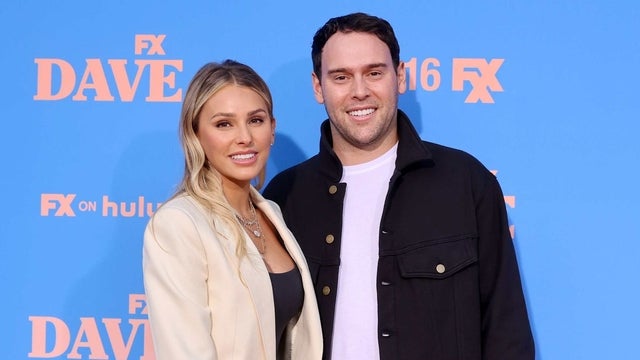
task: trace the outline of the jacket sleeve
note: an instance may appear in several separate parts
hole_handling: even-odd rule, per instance
[[[482,314],[482,345],[483,353],[482,360],[499,360],[503,359],[522,360],[533,360],[535,356],[535,349],[527,313],[513,241],[509,231],[507,214],[502,191],[497,181],[493,175],[488,175],[489,180],[485,184],[484,189],[478,196],[476,211],[479,229],[479,246],[480,285]]]
[[[217,358],[215,345],[211,335],[211,317],[207,300],[207,267],[205,253],[196,227],[190,216],[181,209],[169,207],[161,207],[154,215],[148,224],[144,234],[143,255],[143,274],[149,314],[149,319],[157,360],[204,359],[211,360]]]

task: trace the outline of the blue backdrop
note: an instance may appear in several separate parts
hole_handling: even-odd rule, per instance
[[[400,104],[425,139],[466,150],[496,172],[504,191],[537,346],[538,359],[639,359],[640,233],[638,176],[640,103],[636,93],[640,79],[640,2],[632,1],[583,0],[529,1],[404,1],[360,0],[307,3],[296,1],[54,1],[12,0],[0,5],[0,69],[2,76],[0,155],[2,200],[0,230],[0,276],[3,298],[0,308],[0,359],[153,359],[144,302],[141,269],[141,236],[149,215],[172,193],[184,166],[176,132],[181,100],[191,76],[206,62],[232,58],[253,66],[272,87],[278,124],[276,145],[268,164],[268,177],[316,153],[319,123],[327,116],[312,96],[310,49],[312,35],[328,18],[354,11],[365,11],[388,19],[396,30],[413,88],[401,96]]]

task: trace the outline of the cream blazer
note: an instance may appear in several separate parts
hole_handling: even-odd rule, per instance
[[[214,227],[231,239],[231,233],[226,225],[208,215],[206,210],[189,196],[183,195],[168,201],[159,208],[148,223],[144,233],[143,260],[144,283],[155,352],[157,360],[276,359],[275,313],[270,277],[256,246],[245,233],[244,240],[248,254],[241,259],[239,267],[234,241],[218,236]],[[316,300],[307,264],[299,246],[284,222],[278,205],[264,198],[252,187],[250,196],[258,208],[269,218],[282,238],[285,246],[301,273],[304,292],[304,304],[299,318],[288,326],[288,358],[304,360],[322,359],[322,335]]]

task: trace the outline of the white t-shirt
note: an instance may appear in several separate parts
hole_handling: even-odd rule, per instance
[[[340,254],[340,265],[334,323],[332,347],[332,360],[379,359],[376,279],[378,259],[380,222],[390,179],[394,171],[397,149],[397,143],[390,150],[378,158],[366,163],[344,167],[342,182],[347,183],[343,212],[343,223]]]

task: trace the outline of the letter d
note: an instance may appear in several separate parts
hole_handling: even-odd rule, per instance
[[[50,358],[57,357],[63,354],[70,344],[70,332],[65,322],[60,319],[55,317],[35,316],[30,316],[29,319],[32,323],[32,347],[31,352],[27,355],[31,358]],[[47,323],[52,324],[55,334],[55,342],[53,348],[50,352],[46,352],[46,339]]]
[[[37,65],[37,90],[33,100],[60,100],[70,95],[74,89],[76,77],[73,67],[67,62],[61,59],[37,59],[36,57],[35,62]],[[60,86],[58,91],[55,95],[52,88],[53,76],[53,68],[54,64],[60,71]]]

